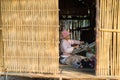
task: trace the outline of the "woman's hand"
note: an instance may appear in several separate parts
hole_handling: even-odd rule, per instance
[[[76,49],[79,48],[79,45],[77,45],[73,47]]]
[[[84,44],[84,41],[80,41],[80,44]]]

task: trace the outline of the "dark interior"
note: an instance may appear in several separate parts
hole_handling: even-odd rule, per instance
[[[60,30],[61,32],[64,28],[65,29],[69,30],[72,34],[71,38],[74,39],[78,39],[83,41],[86,42],[90,43],[95,41],[95,28],[96,22],[95,24],[96,8],[96,0],[59,0],[59,7],[60,11],[59,14],[60,26]]]

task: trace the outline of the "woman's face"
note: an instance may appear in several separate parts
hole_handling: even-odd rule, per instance
[[[70,35],[69,34],[68,36],[64,38],[67,40],[71,39],[70,38]]]

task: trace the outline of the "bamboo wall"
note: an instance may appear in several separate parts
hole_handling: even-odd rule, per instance
[[[97,0],[97,19],[96,17],[97,25],[97,44],[98,42],[97,49],[97,61],[96,74],[99,76],[120,76],[120,0]]]
[[[59,32],[58,7],[58,0],[1,0],[1,5],[2,33],[3,38],[2,39],[4,45],[3,49],[4,53],[3,57],[4,61],[4,67],[7,71],[8,72],[27,72],[46,73],[58,73],[59,69],[59,53],[58,49],[59,45]]]

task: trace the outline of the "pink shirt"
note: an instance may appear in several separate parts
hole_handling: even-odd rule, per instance
[[[80,41],[76,40],[68,40],[68,41],[64,39],[61,41],[60,49],[61,47],[61,52],[63,52],[63,55],[61,56],[70,56],[74,48],[75,47],[70,46],[73,44],[80,44]]]

